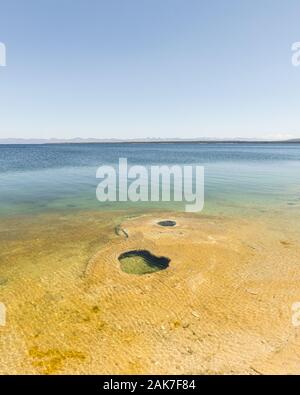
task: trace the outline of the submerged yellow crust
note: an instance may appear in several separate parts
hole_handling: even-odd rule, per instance
[[[169,213],[149,213],[126,219],[126,213],[98,213],[86,212],[72,215],[45,215],[32,219],[8,219],[1,224],[6,233],[1,232],[0,299],[7,306],[7,325],[0,328],[0,372],[48,374],[59,373],[200,373],[299,373],[300,348],[299,329],[292,325],[292,304],[300,300],[300,266],[299,229],[283,216],[272,214],[243,219]],[[164,270],[142,275],[124,273],[120,267],[119,257],[123,252],[143,249],[158,257],[170,258],[169,266]],[[161,227],[156,223],[166,219],[176,220],[176,227]]]

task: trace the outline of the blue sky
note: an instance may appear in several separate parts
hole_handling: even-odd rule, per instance
[[[0,0],[0,39],[7,47],[7,67],[0,67],[0,137],[49,138],[93,137],[97,138],[178,137],[269,137],[300,136],[300,67],[292,67],[291,45],[300,39],[300,0],[80,0]]]

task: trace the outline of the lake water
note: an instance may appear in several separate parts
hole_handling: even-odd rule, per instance
[[[271,209],[286,209],[300,205],[300,144],[268,144],[246,143],[233,144],[225,143],[210,143],[204,144],[182,143],[160,144],[151,143],[139,144],[123,144],[116,144],[4,145],[0,145],[0,215],[29,214],[62,210],[105,210],[132,207],[142,208],[147,207],[182,210],[185,206],[181,203],[100,203],[96,198],[96,187],[99,182],[96,178],[96,169],[102,165],[117,165],[120,157],[128,158],[128,166],[136,164],[147,166],[154,165],[191,164],[205,166],[205,206],[204,213],[225,213],[261,211]]]

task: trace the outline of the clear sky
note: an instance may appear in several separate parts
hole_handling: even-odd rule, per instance
[[[0,41],[7,47],[7,67],[0,67],[0,138],[51,138],[93,137],[97,138],[188,137],[300,137],[300,67],[293,67],[291,62],[293,42],[300,41],[300,0],[61,0],[0,0]]]

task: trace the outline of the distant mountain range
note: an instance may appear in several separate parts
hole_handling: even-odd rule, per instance
[[[0,139],[0,144],[77,144],[100,143],[104,144],[111,143],[177,143],[243,143],[247,142],[258,143],[279,143],[283,142],[292,143],[300,143],[300,138],[282,140],[277,140],[241,138],[229,138],[225,139],[215,138],[192,138],[188,139],[172,138],[152,138],[130,139],[103,139],[89,138],[85,139],[81,138],[65,139],[58,139],[54,138],[50,139],[29,139],[9,138],[4,139]]]

